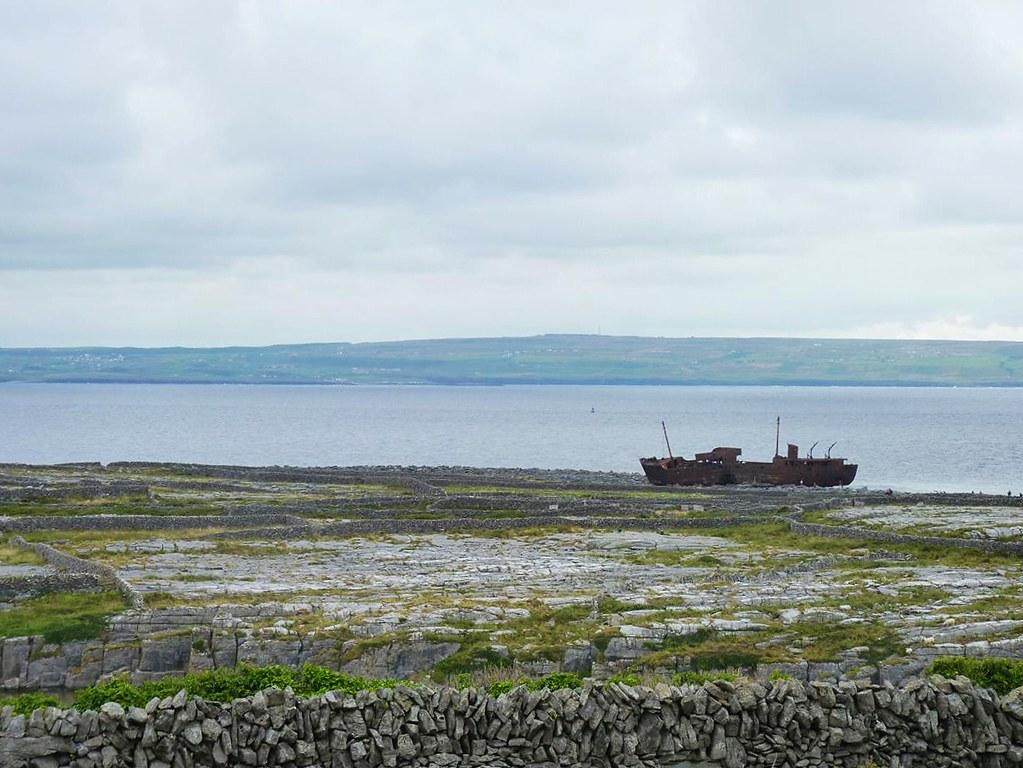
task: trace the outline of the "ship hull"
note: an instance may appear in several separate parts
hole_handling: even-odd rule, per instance
[[[640,460],[648,480],[655,485],[680,485],[684,486],[703,485],[798,485],[814,487],[833,487],[850,485],[855,478],[858,466],[839,458],[807,459],[780,458],[770,462],[727,462],[699,461],[676,458],[663,459],[655,458],[645,458]]]

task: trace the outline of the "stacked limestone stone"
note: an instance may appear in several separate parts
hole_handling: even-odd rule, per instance
[[[246,766],[501,766],[674,765],[767,766],[797,768],[822,765],[937,766],[1008,766],[1023,763],[1023,704],[1014,694],[1002,699],[962,678],[950,681],[917,679],[900,687],[782,681],[774,683],[708,684],[702,687],[627,687],[615,684],[573,690],[529,692],[522,687],[498,699],[473,690],[399,688],[346,696],[334,693],[299,700],[288,691],[270,690],[225,705],[179,695],[125,711],[119,704],[105,704],[99,713],[40,709],[29,718],[0,714],[0,761],[4,768],[74,766],[81,768],[128,766],[143,768]]]

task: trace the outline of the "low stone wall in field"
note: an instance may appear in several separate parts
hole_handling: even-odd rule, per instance
[[[213,528],[228,528],[257,525],[274,526],[278,525],[299,526],[308,524],[304,518],[286,514],[274,514],[252,515],[243,517],[223,515],[141,515],[88,515],[0,517],[0,532],[13,533],[23,533],[58,530],[75,531],[112,531],[135,530],[156,531]]]
[[[132,609],[142,609],[144,605],[143,594],[118,575],[115,569],[105,564],[77,557],[61,551],[45,543],[29,543],[19,536],[12,538],[12,544],[35,552],[59,572],[73,574],[88,574],[97,578],[100,583],[120,592]]]
[[[1023,764],[1023,702],[1014,694],[1002,698],[965,680],[916,679],[898,688],[848,683],[721,683],[682,688],[661,685],[653,689],[610,684],[575,690],[529,692],[522,687],[498,698],[473,690],[396,688],[349,696],[333,693],[303,700],[274,688],[224,705],[179,695],[128,710],[109,702],[98,712],[38,709],[30,718],[12,715],[9,708],[0,713],[0,760],[6,768],[65,765],[80,768],[123,766],[217,768],[224,766],[551,766],[704,766],[792,768],[823,766],[974,767],[995,768]]]
[[[868,540],[894,544],[906,544],[977,550],[982,552],[1018,555],[1023,555],[1023,543],[966,538],[924,536],[876,530],[852,526],[827,525],[807,523],[788,518],[788,524],[791,531],[801,534],[833,538]]]
[[[0,490],[0,502],[43,502],[70,501],[84,499],[113,499],[125,497],[149,497],[149,486],[144,483],[125,481],[116,481],[101,482],[85,480],[54,486],[43,487],[37,484],[27,483],[22,481],[14,482],[6,478]]]
[[[73,573],[59,572],[55,573],[0,577],[0,601],[18,600],[30,597],[59,592],[89,592],[100,591],[103,587],[103,581],[93,573]]]

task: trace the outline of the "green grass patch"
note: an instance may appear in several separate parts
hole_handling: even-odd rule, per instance
[[[652,607],[644,602],[626,602],[612,596],[604,596],[599,599],[598,604],[599,612],[604,615],[621,613],[633,610],[643,610]]]
[[[742,673],[737,669],[715,669],[717,670],[697,671],[683,671],[675,674],[672,679],[673,684],[678,685],[702,685],[709,682],[724,681],[733,682],[739,679]]]
[[[56,643],[98,638],[103,632],[110,617],[124,610],[126,606],[122,596],[115,592],[95,593],[55,593],[25,601],[6,611],[0,612],[0,637],[13,637],[35,635],[42,635],[47,642]]]
[[[1019,619],[1023,618],[1023,588],[1016,586],[1000,589],[995,594],[984,597],[964,605],[949,606],[943,609],[945,613],[954,614],[977,613],[989,618],[1000,618]]]
[[[361,678],[310,664],[306,664],[296,669],[277,665],[264,667],[243,666],[198,673],[179,677],[167,677],[137,685],[122,679],[115,679],[82,690],[76,695],[75,707],[80,710],[95,710],[107,702],[116,702],[126,707],[133,706],[144,707],[153,697],[164,698],[184,690],[190,695],[213,701],[228,702],[236,698],[248,696],[265,689],[291,687],[296,694],[302,696],[315,696],[332,690],[352,695],[362,690],[372,690],[398,686],[402,681]]]
[[[943,657],[936,660],[930,668],[931,673],[950,678],[965,676],[978,685],[995,690],[1001,696],[1023,686],[1023,661],[1010,659],[993,658]]]
[[[655,565],[701,567],[719,567],[724,565],[723,561],[713,555],[705,554],[695,554],[690,550],[668,549],[650,549],[643,552],[626,556],[624,562],[641,565]]]
[[[502,654],[492,648],[489,639],[481,637],[479,638],[461,638],[462,644],[457,652],[435,665],[431,673],[431,678],[436,682],[442,683],[459,675],[481,671],[487,669],[510,667],[512,661],[509,657]]]
[[[195,553],[200,557],[211,552],[216,554],[238,556],[285,556],[293,552],[285,541],[277,545],[269,545],[227,540],[215,540],[213,550],[205,550]]]
[[[529,691],[548,690],[577,689],[582,687],[582,679],[576,674],[564,672],[556,672],[535,679],[523,678],[498,681],[490,684],[486,689],[491,696],[498,697],[520,686],[525,686]]]
[[[38,692],[32,692],[23,694],[10,696],[0,696],[0,708],[7,706],[12,706],[15,715],[29,715],[37,709],[48,707],[59,707],[59,700],[54,696]]]
[[[161,532],[146,530],[90,530],[86,531],[74,530],[29,531],[21,535],[28,541],[45,543],[62,548],[67,548],[79,553],[94,551],[99,554],[115,554],[107,552],[106,547],[110,543],[144,541],[159,537]],[[209,528],[193,528],[172,531],[175,540],[207,538],[217,533],[225,532],[227,529]]]
[[[6,502],[0,502],[0,515],[9,516],[57,516],[91,514],[138,514],[138,507],[149,502],[146,495],[125,495],[116,497],[87,498],[89,497]]]
[[[8,544],[0,544],[0,563],[7,565],[45,565],[45,560],[39,555],[32,550],[26,549]]]
[[[698,673],[708,673],[721,674],[721,670],[734,669],[754,669],[762,661],[762,656],[754,651],[704,651],[695,653],[691,657],[691,664],[692,670]]]
[[[852,610],[858,613],[873,614],[899,610],[908,606],[932,606],[950,599],[952,595],[946,590],[931,586],[915,586],[899,589],[896,595],[885,594],[861,585],[852,588],[840,595],[822,600],[817,605],[824,607],[848,606]]]
[[[714,498],[700,492],[649,489],[619,490],[618,489],[598,490],[566,489],[554,487],[516,486],[481,486],[458,484],[447,484],[444,489],[451,495],[511,495],[534,496],[551,499],[552,503],[560,499],[657,499],[670,503],[676,501],[697,501],[709,498]]]
[[[1020,561],[1019,556],[1005,553],[990,553],[975,549],[948,547],[940,544],[924,545],[907,543],[883,542],[853,538],[834,538],[806,535],[791,531],[786,523],[780,521],[729,527],[700,529],[701,535],[717,536],[748,545],[762,552],[772,549],[787,549],[814,553],[820,555],[847,555],[851,549],[883,550],[907,554],[913,557],[917,564],[929,564],[965,567],[1017,567]]]
[[[578,526],[568,525],[544,525],[540,522],[536,525],[505,529],[495,529],[491,530],[481,529],[474,529],[464,533],[469,536],[479,538],[512,539],[543,539],[553,534],[564,533],[583,533],[585,529]],[[537,517],[538,521],[543,519]]]
[[[358,639],[351,643],[341,655],[340,659],[342,663],[353,661],[370,651],[407,639],[407,632],[389,632],[382,634]]]
[[[670,636],[660,643],[653,652],[635,661],[630,671],[638,672],[668,666],[675,666],[684,660],[690,670],[700,672],[728,669],[751,669],[764,662],[788,660],[788,654],[783,648],[771,647],[759,651],[754,644],[772,637],[771,631],[744,633],[742,637],[733,637],[734,633],[722,633],[709,629],[702,629],[691,635]]]
[[[718,633],[713,629],[705,627],[701,627],[692,633],[684,634],[669,634],[660,642],[659,647],[662,650],[669,650],[686,649],[702,645],[718,637]]]
[[[524,604],[530,616],[510,619],[501,624],[501,629],[509,633],[500,638],[500,642],[507,645],[515,659],[522,661],[545,659],[556,661],[561,659],[567,645],[582,640],[589,641],[600,629],[600,619],[591,619],[592,604],[581,603],[555,608],[537,600],[531,600]]]
[[[799,634],[803,651],[802,658],[812,662],[828,662],[838,660],[841,652],[856,647],[866,647],[869,649],[861,656],[872,664],[900,654],[904,646],[898,635],[892,628],[872,623],[841,625],[833,623],[793,623],[786,630]]]

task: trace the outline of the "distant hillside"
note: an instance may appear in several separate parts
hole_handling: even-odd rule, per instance
[[[366,384],[674,384],[1023,386],[1023,343],[991,342],[618,337],[587,335],[546,335],[537,337],[458,339],[371,343],[342,343],[213,348],[102,348],[0,349],[0,381],[45,382],[116,382]]]

